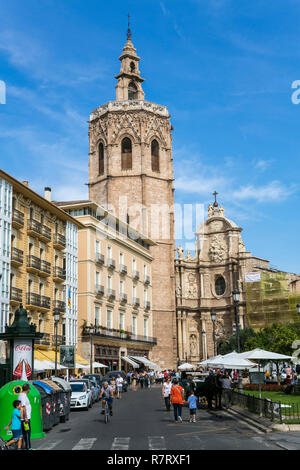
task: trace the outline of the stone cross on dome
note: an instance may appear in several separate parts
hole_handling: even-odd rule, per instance
[[[219,193],[218,194],[215,190],[213,194],[215,198],[215,200],[213,206],[214,207],[218,207],[218,203],[216,199],[216,197]]]

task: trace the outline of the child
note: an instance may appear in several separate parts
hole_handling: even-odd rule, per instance
[[[4,428],[8,431],[11,424],[11,429],[13,436],[11,440],[6,443],[6,447],[8,447],[12,444],[18,442],[18,450],[21,450],[23,438],[21,426],[21,419],[23,419],[23,413],[24,415],[21,405],[21,401],[16,399],[13,403],[13,405],[14,409],[12,413],[12,417],[8,425]]]
[[[195,396],[193,391],[191,391],[191,393],[189,397],[188,398],[189,407],[190,411],[190,422],[196,422],[196,417],[197,401],[197,397]]]

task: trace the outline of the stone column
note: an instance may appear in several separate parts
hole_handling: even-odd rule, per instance
[[[184,362],[186,357],[188,351],[187,350],[187,344],[186,327],[186,313],[184,310],[182,316],[183,321],[182,326],[182,358]]]
[[[181,312],[178,312],[177,315],[177,322],[178,340],[178,350],[179,360],[182,360],[183,354],[182,334],[182,327]]]

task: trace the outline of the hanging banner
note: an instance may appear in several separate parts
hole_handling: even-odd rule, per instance
[[[75,347],[73,346],[69,346],[63,345],[61,346],[60,347],[60,364],[66,366],[64,367],[73,368],[75,367]]]
[[[261,280],[261,272],[250,272],[245,274],[245,282],[260,282]]]
[[[24,380],[28,380],[32,379],[32,340],[26,340],[18,339],[14,340],[13,361],[13,379],[16,380],[20,379]]]

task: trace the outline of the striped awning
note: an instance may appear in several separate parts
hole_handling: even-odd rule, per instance
[[[158,365],[148,360],[147,358],[139,356],[129,356],[133,359],[138,361],[142,363],[147,367],[154,369],[158,369],[159,367]]]
[[[133,366],[133,368],[139,368],[139,365],[131,359],[126,356],[121,356],[121,360],[122,359],[126,362]]]

